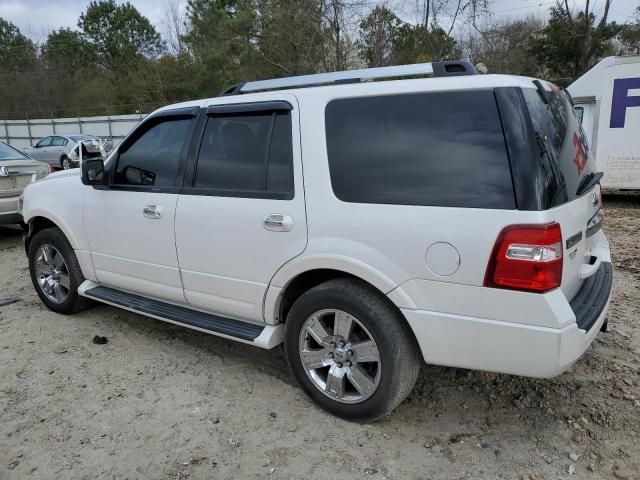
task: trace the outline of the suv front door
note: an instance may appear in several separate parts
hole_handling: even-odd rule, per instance
[[[84,200],[84,220],[96,277],[101,284],[126,291],[181,303],[185,303],[175,247],[174,215],[188,150],[198,109],[187,109],[161,113],[147,119],[123,142],[105,167],[109,173],[109,186],[105,189],[87,188]]]
[[[296,97],[286,96],[273,101],[228,105],[211,105],[200,127],[201,144],[187,167],[184,187],[179,197],[176,215],[176,244],[186,300],[195,307],[244,319],[263,321],[262,307],[266,289],[275,272],[290,259],[300,254],[306,246],[307,233]]]

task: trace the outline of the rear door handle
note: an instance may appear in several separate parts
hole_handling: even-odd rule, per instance
[[[153,219],[158,219],[162,218],[163,214],[163,210],[162,206],[158,205],[146,205],[143,209],[143,214],[146,218]]]
[[[264,222],[263,224],[265,229],[270,231],[285,232],[290,232],[293,228],[293,220],[291,216],[280,214],[270,214],[264,218]]]

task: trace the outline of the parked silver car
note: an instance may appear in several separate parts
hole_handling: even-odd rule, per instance
[[[71,154],[81,141],[84,146],[85,152],[92,153],[93,150],[99,152],[101,148],[107,152],[112,149],[112,140],[99,138],[93,135],[85,134],[67,134],[63,135],[55,135],[44,137],[33,146],[22,149],[33,158],[37,160],[43,161],[55,168],[67,169],[77,167],[79,163],[77,155]]]
[[[30,183],[36,180],[44,177],[50,172],[50,168],[47,164],[33,160],[28,155],[5,143],[0,142],[0,224],[7,224],[22,223],[22,218],[19,203],[19,199],[24,188]]]

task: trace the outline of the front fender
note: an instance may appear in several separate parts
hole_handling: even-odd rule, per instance
[[[68,177],[51,180],[40,181],[30,185],[24,190],[23,216],[24,222],[30,224],[35,218],[42,217],[53,223],[62,230],[74,250],[89,250],[88,244],[84,230],[82,215],[83,196],[82,185],[77,177]],[[76,180],[79,185],[75,185]]]

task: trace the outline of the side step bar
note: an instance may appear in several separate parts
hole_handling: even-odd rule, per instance
[[[261,325],[228,318],[222,316],[206,313],[148,298],[100,285],[90,281],[86,281],[79,287],[79,294],[85,297],[158,319],[190,328],[248,343],[264,348],[272,348],[282,342],[283,334],[283,325]]]

